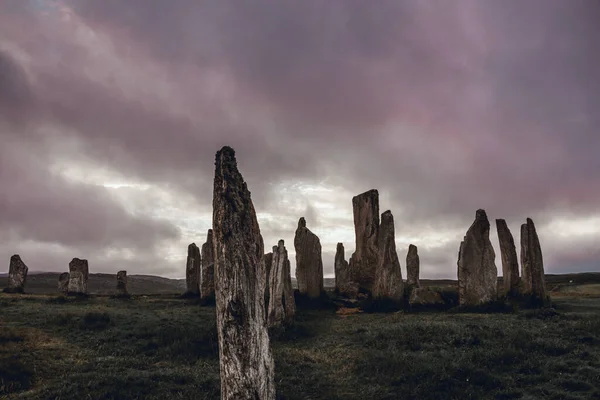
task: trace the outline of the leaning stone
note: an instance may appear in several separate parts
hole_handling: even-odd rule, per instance
[[[207,233],[207,241],[202,245],[201,264],[202,265],[201,272],[200,295],[202,300],[214,300],[215,296],[214,277],[214,257],[213,234],[213,230],[209,229]]]
[[[400,263],[397,254],[395,243],[395,232],[393,215],[389,209],[381,215],[381,224],[379,230],[379,264],[377,268],[372,293],[374,299],[389,300],[398,304],[403,302],[404,290]]]
[[[379,253],[378,249],[379,237],[379,198],[377,190],[373,189],[352,198],[355,233],[356,248],[350,259],[349,266],[351,280],[357,284],[362,291],[371,292],[374,284],[376,271],[379,264]]]
[[[70,274],[68,272],[64,272],[59,275],[58,284],[58,288],[59,292],[66,294],[68,293],[68,287],[70,278]]]
[[[480,209],[476,213],[476,218],[466,234],[459,250],[458,269],[459,304],[462,306],[478,306],[497,300],[497,269],[495,263],[495,253],[489,238],[490,225],[485,211]]]
[[[201,259],[200,250],[195,243],[191,243],[188,247],[188,252],[186,264],[186,294],[189,295],[198,296],[200,293],[200,279]]]
[[[269,327],[275,327],[288,324],[292,322],[296,310],[294,297],[291,285],[290,265],[286,248],[283,240],[279,240],[278,245],[273,247],[273,259],[269,282],[270,288],[268,311],[268,323]]]
[[[88,261],[83,259],[74,258],[69,264],[69,275],[68,294],[88,294],[88,287],[87,283],[89,274]]]
[[[8,293],[24,293],[24,288],[26,283],[28,268],[24,262],[21,259],[19,255],[15,254],[10,259],[8,279],[8,287],[4,291]]]
[[[416,288],[420,287],[419,275],[420,271],[420,261],[417,246],[410,243],[406,259],[407,271],[407,283],[408,285]]]
[[[250,193],[237,167],[234,149],[224,146],[216,155],[213,200],[213,234],[215,261],[215,280],[216,306],[221,385],[221,399],[229,400],[238,399],[275,399],[274,363],[271,351],[265,313],[264,292],[264,245]]]
[[[517,257],[516,249],[513,237],[504,219],[496,219],[496,224],[498,235],[502,262],[503,280],[503,296],[515,296],[518,294],[519,278],[519,267]]]
[[[296,276],[299,293],[306,294],[309,298],[314,299],[319,298],[322,294],[324,290],[323,275],[323,268],[320,239],[306,227],[306,221],[302,216],[299,220],[297,229],[295,233],[294,244],[296,255]]]
[[[117,272],[116,278],[117,280],[117,285],[116,287],[118,296],[128,296],[127,283],[127,272],[124,270]]]

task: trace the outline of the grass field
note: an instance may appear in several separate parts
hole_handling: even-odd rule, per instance
[[[566,296],[555,299],[556,309],[528,310],[494,314],[451,312],[392,313],[381,314],[351,313],[344,315],[334,310],[299,310],[296,323],[291,329],[273,336],[272,345],[275,359],[278,399],[600,399],[600,298]],[[136,296],[128,301],[97,296],[81,300],[45,295],[1,295],[0,300],[0,399],[219,399],[218,348],[214,307],[198,305],[194,300],[185,300],[173,295]]]

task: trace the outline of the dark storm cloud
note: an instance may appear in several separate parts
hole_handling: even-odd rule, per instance
[[[289,181],[338,185],[355,194],[376,187],[382,195],[382,210],[390,208],[396,217],[397,234],[468,229],[477,208],[486,208],[490,217],[519,221],[532,215],[540,227],[567,211],[580,217],[600,213],[600,157],[599,116],[600,94],[598,6],[595,2],[554,0],[427,2],[399,1],[278,1],[272,0],[231,1],[69,0],[62,2],[7,1],[0,20],[0,117],[11,126],[28,121],[55,128],[31,146],[53,143],[54,156],[62,149],[55,143],[74,142],[79,151],[69,155],[75,161],[109,166],[132,179],[154,183],[175,193],[193,194],[203,212],[211,203],[214,152],[225,143],[233,146],[259,212],[271,212],[279,217],[260,226],[266,239],[286,238],[288,246],[298,217],[279,204],[278,183]],[[57,191],[48,184],[38,184],[41,204],[29,217],[12,218],[10,224],[29,226],[28,219],[45,221],[62,196],[76,199],[71,190],[90,199],[90,222],[106,221],[106,228],[138,246],[149,241],[138,239],[138,229],[119,224],[121,213],[100,205],[108,199],[94,187],[59,181],[68,189]],[[315,229],[330,227],[338,217],[318,208],[307,193],[302,211]],[[456,249],[431,249],[432,271],[455,258]],[[157,221],[150,223],[159,237],[174,238],[172,228]],[[2,129],[0,135],[22,138],[39,130]],[[22,228],[40,240],[48,240],[50,223],[43,229]],[[71,240],[68,233],[56,232],[56,240]],[[351,213],[350,195],[340,207]],[[597,256],[587,252],[592,263]]]

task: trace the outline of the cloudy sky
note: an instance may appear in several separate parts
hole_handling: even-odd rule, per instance
[[[492,223],[492,238],[501,270],[494,218],[505,218],[518,243],[519,225],[531,216],[537,224],[547,272],[600,271],[600,3],[594,0],[388,0],[172,0],[0,0],[0,259],[8,265],[10,254],[19,253],[32,271],[64,271],[72,257],[88,258],[92,272],[130,272],[183,278],[188,243],[203,243],[212,218],[211,202],[215,151],[227,144],[236,150],[239,167],[251,190],[266,249],[285,239],[294,268],[293,236],[299,216],[322,239],[325,275],[332,276],[335,243],[344,242],[348,259],[354,247],[351,197],[374,187],[380,191],[380,212],[391,209],[395,217],[396,242],[403,269],[409,242],[420,248],[422,278],[455,278],[458,247],[478,208],[485,208]]]

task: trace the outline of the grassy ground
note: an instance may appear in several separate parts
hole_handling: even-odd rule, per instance
[[[496,314],[437,312],[372,314],[362,313],[339,314],[332,310],[300,310],[295,326],[271,340],[275,358],[278,398],[286,399],[600,399],[600,298],[563,297],[556,300],[556,309]],[[102,297],[65,301],[55,296],[1,294],[0,299],[0,398],[25,399],[219,399],[218,349],[214,308],[172,296],[147,296],[124,300]]]

